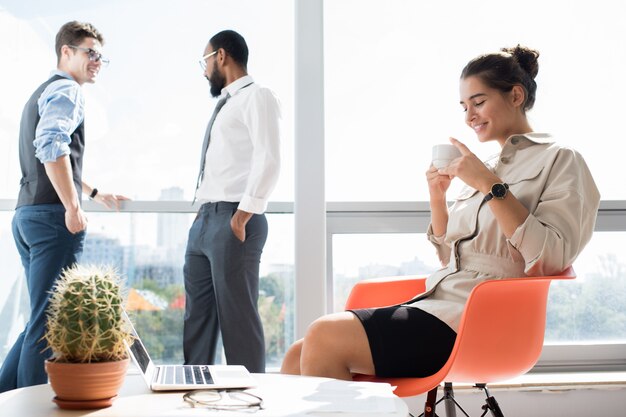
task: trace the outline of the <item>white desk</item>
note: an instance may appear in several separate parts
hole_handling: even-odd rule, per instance
[[[153,393],[146,386],[141,376],[132,374],[127,377],[118,397],[111,407],[105,409],[76,411],[59,409],[52,401],[54,393],[49,385],[45,384],[11,391],[0,394],[0,412],[1,416],[56,417],[176,417],[196,416],[269,417],[304,416],[339,417],[408,417],[408,408],[405,402],[389,393],[377,392],[366,399],[354,401],[364,392],[368,392],[367,386],[362,384],[323,378],[303,377],[273,374],[254,374],[259,384],[253,392],[261,396],[264,401],[264,409],[256,412],[212,411],[201,408],[193,409],[182,400],[183,392],[171,393]],[[355,406],[354,411],[341,413],[325,411],[334,409],[335,406],[353,402]],[[372,406],[378,400],[383,407],[391,405],[393,411],[388,413],[374,412]],[[367,404],[367,412],[358,409]]]

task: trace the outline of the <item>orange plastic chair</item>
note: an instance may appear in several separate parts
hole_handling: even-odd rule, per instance
[[[550,283],[556,279],[575,279],[574,269],[570,267],[557,276],[510,278],[482,282],[473,289],[465,306],[455,344],[447,362],[436,374],[423,378],[382,378],[364,375],[355,375],[354,380],[386,382],[396,387],[394,393],[402,398],[428,392],[423,417],[435,416],[435,406],[444,400],[448,417],[454,416],[456,406],[467,415],[453,397],[452,382],[472,382],[478,389],[483,389],[487,397],[482,417],[489,411],[496,417],[503,416],[498,404],[487,389],[486,384],[522,375],[532,368],[538,359],[542,349],[545,329],[547,298]],[[425,278],[409,277],[393,277],[363,280],[357,283],[353,288],[346,303],[346,309],[381,307],[403,303],[425,290]],[[438,386],[445,381],[444,396],[436,402]]]

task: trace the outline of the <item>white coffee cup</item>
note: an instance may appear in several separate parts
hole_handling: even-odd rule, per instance
[[[452,160],[461,156],[460,152],[454,145],[450,144],[439,144],[433,146],[432,151],[432,163],[435,168],[440,169],[447,167],[451,162]]]

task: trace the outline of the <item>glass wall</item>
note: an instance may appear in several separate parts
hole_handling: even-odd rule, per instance
[[[17,198],[20,175],[17,138],[23,106],[37,86],[44,82],[55,67],[54,37],[61,25],[71,20],[92,22],[105,37],[103,53],[111,62],[108,67],[103,67],[95,84],[83,86],[86,102],[86,144],[83,179],[101,191],[125,195],[135,200],[165,200],[192,201],[204,132],[215,103],[198,62],[210,37],[223,29],[233,29],[245,36],[250,51],[248,69],[255,81],[274,90],[282,103],[282,163],[280,180],[272,196],[272,201],[293,201],[294,4],[288,0],[255,1],[251,0],[221,1],[183,0],[174,3],[163,0],[114,0],[103,3],[68,0],[37,3],[9,0],[0,3],[0,54],[3,58],[0,68],[0,147],[0,200]],[[183,254],[192,214],[125,213],[119,214],[89,214],[89,228],[83,262],[113,263],[127,278],[137,326],[156,362],[182,361],[182,276]],[[270,233],[263,258],[259,307],[265,327],[268,367],[279,366],[286,349],[293,340],[293,215],[269,215]],[[7,329],[0,328],[0,361],[26,320],[27,303],[21,268],[10,231],[12,212],[0,212],[0,253],[2,269],[0,280],[0,320]]]
[[[462,140],[477,155],[485,157],[498,150],[491,144],[478,144],[474,133],[464,123],[464,114],[459,103],[458,81],[461,70],[470,59],[481,54],[520,44],[538,49],[540,53],[536,107],[528,113],[535,131],[552,133],[561,142],[579,150],[590,166],[604,199],[626,199],[626,189],[614,173],[614,167],[622,165],[622,153],[607,151],[623,140],[620,97],[626,96],[626,84],[622,81],[626,70],[626,26],[622,24],[626,3],[618,0],[582,1],[554,1],[528,0],[523,3],[488,0],[477,2],[450,1],[428,2],[408,0],[377,1],[333,0],[324,3],[326,166],[326,193],[328,201],[428,201],[428,194],[424,174],[429,165],[432,145],[447,142],[449,136]]]
[[[626,30],[621,22],[626,6],[620,0],[539,2],[532,0],[520,5],[487,0],[478,4],[456,1],[433,2],[336,0],[324,2],[324,24],[319,33],[299,33],[293,28],[294,4],[291,0],[182,1],[114,0],[103,3],[69,0],[28,2],[9,0],[0,3],[0,92],[0,199],[16,199],[19,180],[17,140],[21,110],[27,99],[54,67],[53,36],[62,24],[73,19],[93,22],[106,36],[104,52],[112,63],[100,72],[97,84],[84,87],[87,102],[85,180],[102,190],[124,194],[136,200],[191,200],[202,138],[215,103],[197,62],[211,34],[228,27],[242,32],[250,46],[249,70],[255,80],[275,90],[283,105],[283,171],[272,201],[293,201],[293,125],[295,100],[307,100],[294,94],[294,36],[324,37],[326,159],[319,164],[326,180],[326,200],[361,204],[365,202],[427,201],[428,197],[424,174],[429,162],[431,146],[454,135],[482,158],[497,150],[491,145],[479,145],[464,123],[458,100],[458,75],[466,61],[478,54],[521,43],[541,51],[537,104],[529,114],[534,130],[553,132],[558,140],[579,149],[592,169],[604,200],[626,200],[626,192],[613,168],[621,165],[620,152],[611,152],[622,139],[618,99],[626,94],[622,79],[626,69]],[[187,232],[192,214],[151,213],[91,214],[87,253],[119,265],[140,304],[157,310],[135,308],[135,316],[157,361],[180,360],[181,233]],[[624,342],[626,305],[617,295],[624,293],[624,232],[598,232],[577,263],[578,280],[552,285],[547,341],[551,343]],[[371,276],[431,273],[439,264],[423,233],[424,225],[398,230],[365,228],[342,235],[331,230],[330,291],[326,294],[299,294],[323,305],[325,296],[333,300],[329,310],[340,311],[354,281]],[[276,366],[293,338],[294,295],[293,286],[293,215],[274,214],[270,216],[270,235],[263,258],[261,310],[266,328],[268,366]],[[0,334],[0,358],[25,321],[26,302],[21,269],[10,231],[11,208],[0,211]],[[453,181],[451,196],[461,185]],[[391,208],[384,216],[398,216]]]
[[[620,22],[626,13],[626,3],[617,0],[550,2],[531,0],[521,3],[488,0],[480,2],[444,1],[440,2],[332,0],[324,2],[324,25],[326,160],[326,200],[347,202],[351,207],[368,202],[403,202],[428,201],[429,196],[424,174],[430,163],[432,145],[446,142],[450,136],[459,139],[482,159],[498,151],[497,144],[479,144],[473,131],[464,124],[464,114],[459,103],[459,76],[464,65],[477,55],[520,44],[535,48],[540,52],[536,106],[527,114],[535,131],[552,133],[559,142],[577,149],[583,155],[593,174],[604,200],[626,200],[626,189],[620,185],[621,177],[615,174],[623,159],[615,144],[624,141],[620,97],[626,96],[626,86],[622,81],[626,68],[626,27]],[[626,339],[626,301],[617,294],[624,294],[624,268],[626,257],[623,232],[603,231],[596,234],[575,265],[579,277],[574,282],[554,283],[551,291],[546,343],[565,344],[624,343]],[[353,282],[364,277],[402,273],[413,257],[427,265],[438,265],[425,261],[422,244],[413,243],[414,251],[397,259],[387,259],[406,250],[407,239],[425,240],[418,235],[404,234],[416,230],[410,226],[396,236],[383,234],[367,235],[374,228],[364,224],[362,232],[352,227],[349,232],[328,230],[332,237],[332,309],[340,310]],[[451,201],[462,184],[457,178],[448,193]],[[369,255],[358,258],[361,252]]]
[[[596,232],[591,241],[573,266],[578,276],[574,281],[552,282],[549,296],[546,335],[546,344],[582,343],[626,343],[626,300],[623,295],[626,291],[626,254],[623,250],[623,243],[626,239],[626,232]],[[401,275],[420,275],[425,276],[440,267],[434,249],[424,234],[338,234],[333,236],[333,269],[334,311],[342,311],[349,292],[355,282],[367,278]]]
[[[4,359],[14,341],[24,328],[29,314],[29,302],[21,262],[12,235],[11,228],[12,212],[6,211],[0,211],[0,328],[0,363]]]
[[[626,240],[626,232],[596,232],[588,246],[574,264],[577,277],[574,281],[554,282],[551,286],[549,300],[547,322],[546,343],[588,343],[626,343],[626,298],[622,295],[626,294],[626,255],[623,244]]]
[[[426,239],[425,234],[417,233],[413,234],[385,233],[366,233],[362,234],[335,234],[332,239],[333,255],[333,308],[335,312],[344,310],[345,301],[353,285],[358,281],[368,278],[386,277],[406,275],[426,276],[440,268],[440,264],[431,244]]]
[[[248,70],[255,81],[272,88],[281,100],[283,113],[283,163],[279,184],[271,197],[276,201],[293,201],[293,99],[294,61],[293,2],[286,0],[271,0],[260,2],[252,0],[220,1],[185,0],[174,2],[163,0],[115,0],[104,2],[90,2],[71,0],[31,3],[18,0],[0,2],[0,53],[3,58],[0,68],[0,145],[5,150],[0,157],[0,198],[16,198],[20,177],[17,142],[21,112],[27,99],[56,66],[54,37],[61,25],[70,20],[90,21],[104,34],[105,42],[103,53],[112,62],[98,74],[97,83],[83,87],[86,99],[86,145],[83,178],[103,191],[109,191],[142,200],[157,200],[162,189],[175,186],[183,189],[183,198],[191,201],[196,181],[204,132],[216,101],[210,96],[209,87],[198,62],[210,37],[222,29],[235,29],[246,38],[250,51]]]
[[[182,327],[184,308],[183,264],[187,233],[193,220],[194,214],[168,213],[89,213],[89,227],[81,264],[114,265],[127,282],[127,309],[136,328],[155,362],[160,363],[182,363]],[[293,215],[269,214],[268,221],[270,230],[261,265],[259,309],[264,327],[266,342],[267,367],[279,367],[286,350],[294,340],[293,323],[295,311],[294,300],[293,247]],[[0,212],[0,261],[3,266],[0,287],[0,364],[28,318],[28,299],[22,270],[10,231],[6,226],[11,224],[12,212]]]

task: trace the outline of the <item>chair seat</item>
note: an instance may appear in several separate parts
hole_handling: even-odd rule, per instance
[[[363,381],[386,382],[396,387],[394,393],[401,397],[418,395],[429,391],[443,382],[487,383],[508,379],[525,373],[536,363],[542,350],[545,327],[548,290],[551,282],[557,279],[573,279],[576,275],[571,267],[555,276],[508,278],[484,281],[476,286],[471,292],[462,315],[454,347],[448,360],[438,373],[424,378],[382,378],[364,375],[354,375],[355,380]],[[348,298],[345,309],[380,307],[402,303],[424,291],[425,279],[416,277],[394,277],[365,280],[357,283]]]

